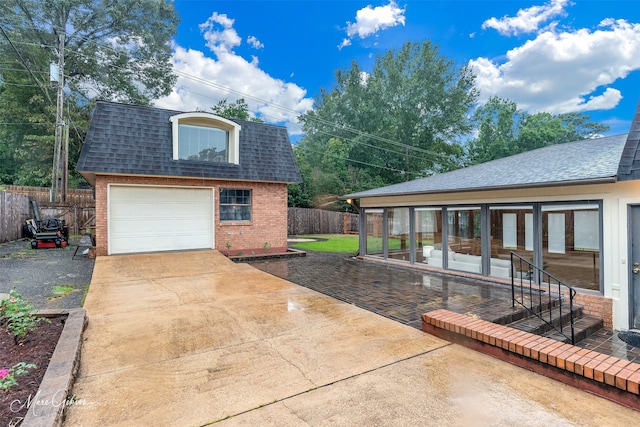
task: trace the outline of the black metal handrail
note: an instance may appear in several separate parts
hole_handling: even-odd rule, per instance
[[[552,328],[570,340],[572,344],[575,344],[573,301],[577,290],[565,284],[560,280],[554,276],[513,252],[511,252],[511,264],[512,272],[511,276],[512,288],[512,306],[515,307],[516,302],[526,309],[526,310],[540,319]],[[542,295],[545,290],[550,298],[556,292],[558,296],[559,320],[559,328],[553,324],[551,307],[549,307],[549,321],[542,314]],[[564,323],[563,318],[563,307],[566,311],[566,305],[563,301],[563,288],[568,291],[569,299],[570,336],[565,333],[567,327]],[[526,272],[526,278],[520,273],[519,282],[519,295],[516,291],[516,272]],[[540,312],[534,311],[534,302],[537,293],[537,301]],[[529,295],[529,303],[525,303],[525,295]]]

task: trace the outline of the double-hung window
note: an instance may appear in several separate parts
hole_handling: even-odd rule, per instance
[[[251,221],[252,199],[252,191],[249,189],[238,189],[222,188],[220,191],[220,196],[219,200],[220,206],[220,221]]]

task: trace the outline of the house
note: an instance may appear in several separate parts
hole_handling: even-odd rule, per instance
[[[364,257],[442,270],[452,273],[505,281],[528,274],[511,266],[510,255],[512,251],[537,265],[577,290],[577,303],[585,307],[585,313],[603,318],[606,326],[621,330],[640,327],[640,103],[628,134],[559,144],[429,177],[343,196],[344,199],[358,199],[361,210],[360,254]]]
[[[287,251],[287,185],[301,180],[287,132],[284,127],[246,121],[226,119],[206,112],[184,112],[99,101],[92,115],[87,136],[75,169],[95,188],[96,206],[96,255],[199,249],[217,249],[233,255]]]

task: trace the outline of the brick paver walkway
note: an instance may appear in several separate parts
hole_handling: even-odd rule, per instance
[[[441,308],[493,322],[513,312],[510,286],[431,272],[423,272],[416,269],[397,267],[354,258],[343,254],[308,252],[306,257],[253,261],[249,262],[254,267],[287,280],[419,329],[422,323],[420,315]],[[585,348],[632,361],[640,361],[640,349],[628,345],[618,338],[615,332],[602,330],[577,345]]]
[[[356,259],[343,254],[308,252],[306,257],[273,260],[253,261],[249,263],[261,270],[357,306],[419,329],[421,325],[421,315],[426,312],[442,308],[492,321],[511,311],[511,288],[503,285],[429,272],[428,274],[414,269],[389,266],[378,263]]]

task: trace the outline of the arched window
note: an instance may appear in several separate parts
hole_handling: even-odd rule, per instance
[[[239,164],[239,134],[241,126],[230,120],[215,115],[202,112],[182,113],[171,117],[173,140],[173,160],[185,160],[232,163]]]

